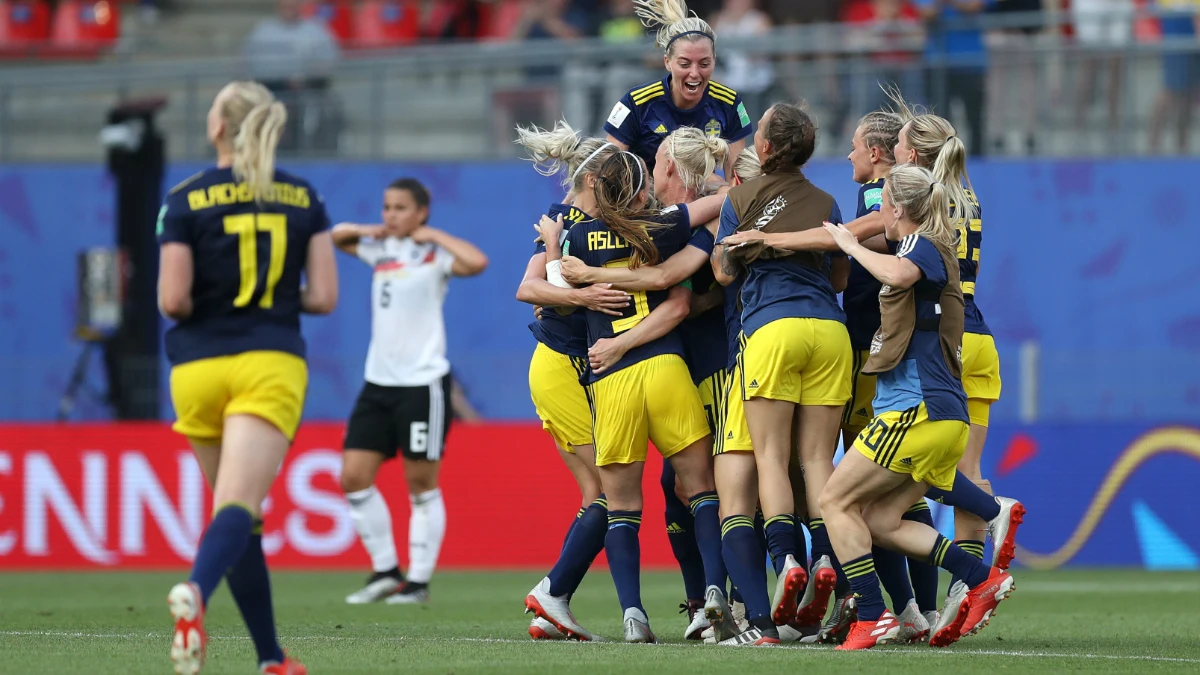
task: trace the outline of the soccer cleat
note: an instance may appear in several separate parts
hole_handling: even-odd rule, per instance
[[[845,597],[835,600],[833,611],[813,642],[817,642],[829,644],[840,644],[845,641],[851,627],[857,621],[857,600],[852,594]]]
[[[743,602],[739,602],[735,600],[729,603],[733,620],[739,632],[743,632],[749,628],[749,623],[746,606]]]
[[[922,613],[923,618],[925,619],[930,628],[930,635],[932,635],[935,627],[939,624],[940,618],[940,614],[937,610]]]
[[[543,618],[535,616],[531,622],[528,631],[531,639],[538,640],[562,640],[566,639],[566,635],[551,623]]]
[[[686,640],[699,640],[703,639],[703,635],[710,627],[710,623],[702,610],[704,607],[704,601],[696,599],[689,599],[686,603],[680,605],[680,613],[686,613],[689,619],[689,623],[684,636]]]
[[[797,562],[794,556],[789,554],[785,559],[782,572],[778,577],[772,603],[772,618],[776,625],[785,625],[793,622],[797,611],[797,599],[801,590],[805,587],[807,576],[803,566]]]
[[[721,646],[764,646],[779,645],[781,641],[780,635],[775,627],[768,628],[751,628],[718,643]]]
[[[903,611],[897,618],[900,625],[900,630],[896,637],[896,642],[902,644],[912,644],[927,641],[930,631],[930,625],[920,611],[915,601],[910,600]]]
[[[714,629],[714,639],[719,643],[735,637],[743,631],[739,630],[733,617],[732,611],[721,588],[714,586],[709,586],[706,590],[703,616]]]
[[[626,643],[642,643],[653,644],[658,640],[650,628],[647,616],[639,608],[629,608],[624,613],[624,638]]]
[[[969,591],[970,611],[960,633],[964,636],[974,635],[988,625],[999,603],[1010,596],[1015,588],[1015,582],[1009,573],[992,567],[987,580]]]
[[[374,573],[367,581],[365,586],[345,598],[346,604],[368,604],[380,601],[394,593],[400,588],[404,580],[397,569],[393,571]]]
[[[853,624],[845,641],[834,649],[839,650],[863,650],[879,645],[889,644],[895,642],[900,632],[901,627],[895,616],[890,611],[886,611],[877,621],[857,621]]]
[[[828,606],[829,599],[833,592],[837,582],[837,575],[828,556],[821,556],[813,565],[812,574],[805,589],[803,597],[796,608],[794,622],[802,631],[807,627],[819,627],[824,619]]]
[[[176,584],[170,591],[167,600],[170,613],[175,625],[170,655],[176,673],[180,675],[198,675],[205,662],[207,637],[204,627],[204,608],[201,594],[197,585],[190,582]]]
[[[971,599],[969,595],[969,590],[963,582],[955,581],[950,588],[950,592],[941,611],[938,622],[934,625],[929,643],[933,647],[946,647],[957,641],[961,635],[963,626],[967,620],[971,610]]]
[[[569,604],[569,595],[554,596],[550,595],[550,581],[547,577],[531,590],[525,600],[526,612],[532,612],[538,617],[550,623],[569,639],[584,641],[594,641],[594,636],[578,624],[571,611]]]
[[[815,642],[816,638],[816,633],[807,634],[788,624],[776,627],[782,644],[783,643],[798,642],[808,644]]]
[[[993,543],[993,553],[991,565],[1002,570],[1007,570],[1015,557],[1015,538],[1018,527],[1023,521],[1026,511],[1025,507],[1018,501],[1007,497],[995,497],[996,501],[1000,506],[1000,512],[998,516],[988,523],[988,531]]]
[[[304,665],[293,659],[285,655],[285,660],[281,663],[269,663],[261,666],[260,671],[263,675],[307,675],[307,669]]]
[[[403,604],[407,605],[428,603],[430,599],[429,583],[404,582],[399,589],[385,599],[386,604]]]

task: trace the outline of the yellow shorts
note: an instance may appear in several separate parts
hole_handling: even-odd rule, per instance
[[[170,383],[172,400],[178,418],[172,429],[198,443],[214,445],[221,442],[225,417],[230,415],[245,414],[257,416],[273,424],[291,440],[295,436],[302,415],[309,373],[305,360],[288,353],[273,351],[252,351],[234,355],[210,358],[185,363],[171,368]]]
[[[852,352],[846,327],[839,321],[807,318],[784,318],[772,322],[760,328],[748,338],[743,354],[745,386],[743,399],[759,397],[805,405],[841,406],[847,402],[851,393]]]
[[[697,385],[697,389],[709,428],[710,432],[715,435],[721,424],[724,413],[724,394],[728,379],[728,373],[724,370],[720,370]]]
[[[596,465],[623,464],[646,461],[648,442],[652,441],[663,457],[667,459],[710,434],[699,395],[681,356],[669,354],[654,357],[608,375],[591,385]]]
[[[562,354],[538,342],[529,365],[529,386],[533,402],[544,429],[550,434],[558,446],[568,452],[574,452],[573,447],[592,445],[592,416],[586,390],[580,383],[580,375],[587,367],[585,359]]]
[[[962,347],[962,381],[967,398],[971,423],[988,427],[990,404],[1000,399],[1002,385],[998,353],[992,336],[972,333],[964,333]]]
[[[863,374],[862,370],[869,356],[869,350],[853,350],[853,368],[851,386],[851,396],[844,409],[841,426],[841,430],[859,432],[869,424],[874,416],[873,409],[873,401],[876,390],[876,376]]]
[[[881,412],[854,442],[853,447],[869,459],[894,472],[910,474],[914,480],[945,490],[952,489],[958,464],[964,454],[969,433],[969,424],[955,420],[929,421],[926,406],[922,401],[918,406],[902,411]]]
[[[753,447],[745,417],[743,396],[744,384],[741,365],[741,355],[739,354],[738,362],[727,378],[726,387],[722,394],[723,412],[719,429],[714,441],[714,455],[729,452],[753,452]]]

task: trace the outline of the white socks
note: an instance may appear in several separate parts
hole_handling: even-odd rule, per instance
[[[346,494],[350,507],[351,518],[363,544],[372,561],[372,567],[375,572],[385,572],[399,566],[394,540],[391,516],[387,504],[382,495],[373,485],[372,486],[364,490]],[[439,507],[441,503],[439,492],[438,501]],[[441,520],[444,528],[444,513]],[[438,545],[441,540],[439,534]]]
[[[446,512],[440,489],[436,489],[416,495],[410,494],[411,513],[409,535],[410,566],[406,578],[413,583],[428,583],[432,576],[440,551],[446,528]]]

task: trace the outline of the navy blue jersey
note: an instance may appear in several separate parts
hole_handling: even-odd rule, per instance
[[[557,308],[543,308],[542,319],[529,324],[529,328],[537,340],[556,352],[570,356],[587,357],[587,334],[586,321],[582,309],[576,309],[568,313],[562,313]],[[562,215],[564,219],[564,239],[571,227],[581,222],[595,219],[575,207],[563,204],[554,204],[547,210],[547,215],[552,218]],[[544,243],[539,241],[535,249],[535,254],[544,253],[546,249]]]
[[[876,394],[873,404],[875,413],[908,410],[924,400],[930,420],[951,420],[968,421],[966,398],[962,383],[947,367],[942,351],[938,331],[915,328],[910,342],[901,362],[891,370],[878,374]],[[923,277],[914,285],[917,325],[938,325],[940,310],[939,301],[942,290],[948,281],[946,268],[936,247],[924,237],[914,234],[900,241],[895,256],[909,260],[919,267]]]
[[[721,137],[732,144],[753,134],[753,124],[739,95],[731,89],[711,80],[701,103],[691,109],[683,110],[674,105],[670,94],[671,75],[664,79],[635,88],[625,95],[614,107],[604,126],[606,133],[617,139],[645,161],[650,169],[654,169],[656,154],[661,143],[671,132],[681,127],[692,127],[704,130],[709,137]]]
[[[826,254],[822,269],[818,270],[792,262],[788,257],[769,259],[761,258],[750,264],[745,272],[746,279],[740,293],[742,331],[749,337],[759,328],[780,318],[812,318],[845,321],[845,314],[839,305],[829,277],[832,256]],[[718,242],[733,234],[739,225],[739,218],[731,201],[727,199],[722,208]],[[833,223],[842,223],[842,216],[835,201],[827,220]]]
[[[587,220],[572,227],[564,245],[564,255],[571,255],[594,267],[627,267],[634,251],[623,238],[613,232],[601,220]],[[587,341],[589,347],[601,339],[614,337],[633,328],[669,297],[669,291],[630,291],[632,303],[618,317],[590,310],[584,310],[587,326]],[[684,204],[670,207],[653,219],[663,227],[654,228],[650,233],[662,259],[668,258],[686,246],[691,236],[689,212]],[[663,337],[630,350],[611,368],[598,376],[588,370],[586,382],[593,382],[607,375],[658,355],[669,354],[684,355],[683,343],[678,331],[672,331]]]
[[[174,365],[196,360],[259,350],[283,351],[304,358],[306,345],[300,331],[301,279],[306,262],[310,237],[331,227],[324,203],[305,179],[277,170],[274,175],[274,189],[260,207],[246,183],[237,183],[230,169],[211,168],[191,178],[170,191],[159,214],[157,233],[159,244],[178,243],[189,245],[194,259],[193,314],[168,330],[165,339],[167,358]]]
[[[853,350],[868,350],[875,332],[879,329],[881,320],[880,316],[879,293],[883,285],[855,260],[851,259],[851,268],[848,282],[843,294],[843,305],[846,315],[846,323]],[[878,212],[881,207],[882,193],[885,180],[880,178],[861,185],[858,195],[856,218],[860,218],[870,213]]]
[[[727,369],[732,369],[736,364],[737,356],[741,349],[740,338],[742,332],[741,311],[741,292],[745,279],[745,274],[741,274],[732,282],[724,287],[724,318],[726,326],[727,344]]]
[[[685,348],[685,359],[694,383],[698,384],[725,368],[728,348],[724,314],[721,307],[716,307],[696,317],[685,320],[679,327]],[[705,263],[691,278],[690,282],[693,293],[704,294],[721,287],[716,281],[710,264]],[[688,244],[710,256],[714,246],[714,237],[705,226],[695,230]]]
[[[957,254],[959,262],[961,285],[964,298],[964,332],[989,335],[990,331],[975,301],[975,291],[982,239],[982,211],[976,196],[968,190],[967,195],[976,210],[975,216],[968,221],[967,228],[960,227]]]

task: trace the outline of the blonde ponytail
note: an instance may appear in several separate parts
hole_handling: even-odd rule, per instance
[[[967,152],[965,146],[957,136],[951,135],[943,143],[938,151],[932,167],[932,174],[946,189],[949,202],[952,206],[951,219],[956,226],[966,226],[968,221],[976,217],[978,212],[977,201],[967,192],[973,190],[966,168]]]
[[[288,118],[286,109],[267,88],[256,82],[237,80],[226,87],[227,93],[220,113],[226,125],[226,137],[232,139],[233,161],[232,170],[236,181],[246,183],[256,202],[260,204],[270,199],[274,191],[274,178],[277,147]]]
[[[735,160],[733,167],[733,172],[737,179],[743,183],[761,176],[763,172],[760,160],[756,150],[752,145],[749,145],[741,151]]]
[[[902,207],[910,221],[917,225],[917,233],[950,250],[955,250],[959,233],[955,225],[950,218],[950,187],[935,178],[932,172],[924,168],[910,164],[895,166],[889,173],[884,187],[893,203]]]
[[[695,195],[701,194],[708,180],[719,166],[723,166],[729,154],[729,145],[725,140],[715,137],[709,137],[702,131],[693,127],[680,127],[670,134],[666,140],[668,156],[675,166],[681,181],[685,187]]]
[[[978,215],[978,202],[967,192],[973,190],[966,168],[967,150],[952,124],[944,118],[907,103],[898,88],[893,87],[885,90],[897,108],[896,112],[904,125],[899,133],[906,134],[906,140],[917,156],[916,165],[930,169],[935,178],[945,186],[952,209],[951,219],[956,227],[965,227],[970,219]]]
[[[671,56],[675,41],[695,42],[706,38],[712,41],[715,53],[716,33],[710,25],[688,10],[685,0],[634,0],[635,14],[647,28],[657,29],[656,40],[659,47],[663,49],[667,56]]]
[[[596,171],[611,156],[621,150],[604,139],[583,137],[565,121],[559,121],[552,130],[544,130],[536,126],[517,127],[518,138],[515,142],[525,148],[538,173],[547,177],[564,173],[563,188],[578,193],[585,187],[585,176]]]

